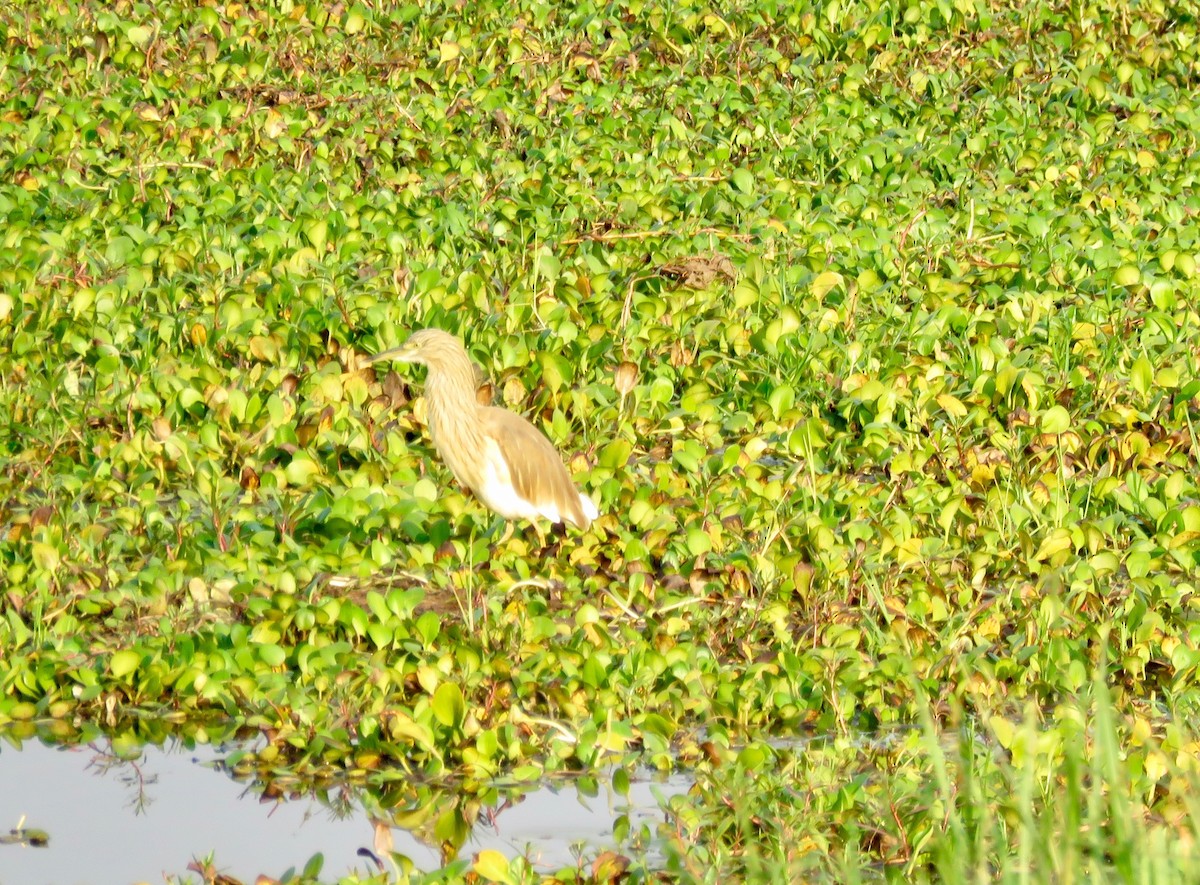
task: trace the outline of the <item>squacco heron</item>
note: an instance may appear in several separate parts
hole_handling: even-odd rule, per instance
[[[556,523],[565,522],[583,531],[599,513],[592,499],[578,491],[561,458],[548,438],[524,417],[501,408],[480,405],[476,397],[476,379],[473,364],[459,339],[443,331],[430,328],[414,332],[402,346],[376,355],[369,362],[389,360],[426,365],[428,372],[424,388],[428,428],[435,448],[454,476],[494,512],[505,519],[530,519],[540,537],[539,516]]]

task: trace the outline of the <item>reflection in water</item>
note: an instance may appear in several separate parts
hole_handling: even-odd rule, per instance
[[[549,873],[612,849],[653,861],[662,803],[690,786],[682,777],[656,783],[636,780],[624,797],[615,793],[610,774],[530,784],[448,785],[423,784],[401,775],[369,787],[328,781],[316,786],[291,778],[259,779],[229,763],[246,745],[173,742],[160,747],[125,738],[96,737],[87,745],[57,746],[0,732],[0,835],[0,864],[7,882],[76,881],[81,872],[96,881],[154,881],[211,856],[219,871],[245,879],[302,867],[317,852],[324,854],[326,876],[394,871],[396,862],[433,871],[462,856],[487,848],[527,857],[539,869]],[[25,850],[48,842],[48,850]]]
[[[126,806],[136,814],[146,813],[154,798],[148,788],[158,783],[158,774],[147,774],[141,763],[142,751],[134,758],[124,758],[113,751],[110,745],[103,744],[99,741],[94,741],[88,744],[88,748],[93,751],[85,770],[94,772],[101,776],[110,776],[126,788],[129,798]]]
[[[49,835],[43,830],[24,827],[25,819],[23,815],[17,825],[6,834],[0,836],[0,844],[19,845],[25,847],[47,847],[49,843]]]

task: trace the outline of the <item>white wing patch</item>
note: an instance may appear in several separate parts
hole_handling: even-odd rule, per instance
[[[580,493],[580,502],[584,515],[590,520],[598,519],[599,513],[597,506],[591,498],[585,494]]]
[[[497,445],[491,437],[485,437],[484,442],[486,451],[485,466],[479,486],[475,491],[484,504],[504,518],[533,520],[540,516],[557,523],[561,521],[561,515],[552,502],[539,506],[518,495],[513,485],[509,471]]]

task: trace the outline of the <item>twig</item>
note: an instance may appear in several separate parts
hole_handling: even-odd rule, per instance
[[[561,245],[573,245],[588,242],[601,242],[631,239],[645,239],[669,236],[678,234],[682,236],[682,232],[666,229],[652,231],[622,231],[588,234],[582,236],[568,238],[561,241]],[[734,240],[741,242],[751,242],[755,238],[751,235],[734,233],[714,228],[704,228],[693,232],[697,234],[706,234],[723,239]]]
[[[619,330],[623,331],[631,318],[632,300],[634,291],[634,287],[637,282],[652,278],[652,274],[634,276],[630,280],[622,310]]]
[[[637,621],[641,619],[639,615],[630,608],[627,602],[620,599],[616,594],[611,591],[606,589],[605,591],[615,605],[622,610],[623,613],[633,620]]]

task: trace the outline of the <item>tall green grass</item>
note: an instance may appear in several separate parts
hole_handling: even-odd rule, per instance
[[[1014,720],[994,717],[985,724],[961,716],[957,727],[946,726],[926,707],[919,727],[885,734],[808,739],[778,749],[761,744],[743,751],[732,765],[701,775],[692,796],[675,802],[669,868],[682,881],[1026,883],[1194,882],[1200,862],[1196,825],[1200,780],[1187,749],[1174,756],[1134,718],[1120,715],[1102,674],[1077,696],[1046,710],[1031,708]]]

